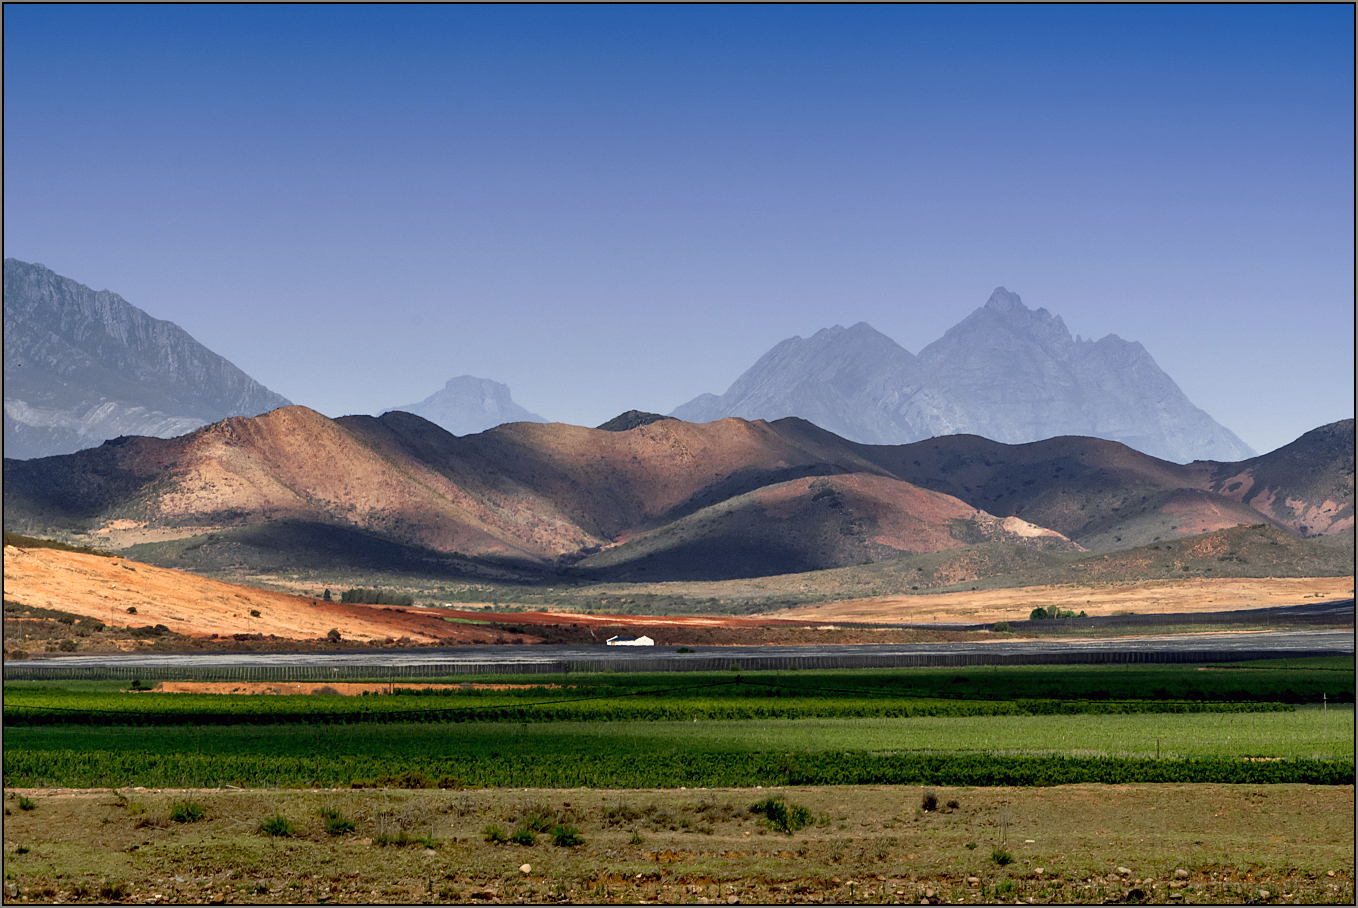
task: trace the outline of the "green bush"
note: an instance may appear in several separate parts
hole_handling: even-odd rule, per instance
[[[583,840],[580,835],[579,830],[572,826],[566,825],[557,825],[553,831],[553,844],[560,847],[574,847],[582,844]]]
[[[752,812],[763,815],[765,823],[771,827],[790,835],[814,822],[814,816],[809,809],[801,805],[788,803],[780,796],[774,796],[757,803],[750,808]]]
[[[1048,618],[1047,610],[1041,607],[1037,607],[1030,612],[1029,619],[1032,620],[1044,620]]]
[[[1006,621],[995,622],[992,628],[992,631],[997,633],[1010,631],[1010,626]]]
[[[291,822],[279,812],[274,815],[262,821],[258,827],[260,832],[274,837],[289,837],[294,835],[296,829]]]
[[[509,841],[509,836],[503,827],[496,824],[489,824],[482,828],[483,839],[487,842],[493,844],[502,844]]]
[[[201,804],[191,801],[182,801],[172,805],[169,815],[171,821],[179,823],[192,823],[204,819],[206,815],[206,810]]]
[[[35,809],[36,803],[31,799],[21,795],[17,800],[18,805],[21,810],[28,811]]]
[[[530,846],[534,845],[536,841],[536,837],[533,831],[522,826],[514,830],[509,837],[509,841],[519,845]]]
[[[1012,855],[1003,849],[995,849],[992,853],[992,860],[998,865],[1003,866],[1012,862]]]
[[[921,810],[927,812],[936,811],[938,808],[938,799],[936,794],[932,789],[927,789],[922,793],[921,800]]]

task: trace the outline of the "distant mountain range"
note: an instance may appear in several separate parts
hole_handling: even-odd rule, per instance
[[[33,458],[69,453],[119,436],[142,435],[169,438],[232,415],[254,416],[290,403],[260,384],[171,322],[155,319],[111,291],[96,291],[41,266],[7,258],[4,262],[4,455],[13,458]]]
[[[790,337],[765,354],[722,395],[705,394],[675,409],[671,415],[687,421],[705,422],[728,417],[773,420],[795,415],[859,443],[891,445],[956,434],[972,434],[1014,445],[1070,434],[1114,440],[1159,458],[1184,463],[1194,460],[1239,461],[1256,453],[1189,400],[1140,344],[1110,335],[1096,342],[1072,337],[1060,318],[1043,309],[1029,310],[1016,294],[996,288],[988,302],[915,356],[865,323],[821,330],[810,338]]]
[[[703,424],[630,413],[607,429],[517,422],[461,438],[409,412],[330,419],[303,407],[288,407],[254,418],[233,417],[175,439],[125,438],[67,456],[4,463],[5,529],[38,535],[65,534],[117,548],[160,540],[134,555],[171,566],[249,570],[269,566],[353,566],[485,576],[496,571],[582,579],[657,580],[762,576],[862,564],[986,543],[1057,551],[1122,549],[1243,524],[1267,524],[1297,536],[1353,531],[1354,421],[1325,426],[1270,454],[1240,462],[1175,465],[1113,442],[1076,436],[1011,446],[973,436],[953,436],[897,446],[855,444],[797,417],[770,422],[729,419]]]
[[[456,435],[475,434],[506,423],[517,422],[546,423],[546,419],[527,410],[513,401],[508,385],[468,375],[448,380],[444,388],[419,403],[392,408],[386,412],[397,410],[418,415]]]

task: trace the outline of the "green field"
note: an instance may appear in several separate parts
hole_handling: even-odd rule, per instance
[[[123,786],[656,787],[743,786],[782,784],[1060,784],[1076,782],[1352,782],[1354,709],[1328,705],[1353,691],[1353,659],[1329,658],[1250,663],[1226,669],[1207,666],[1086,666],[856,671],[763,673],[752,679],[725,672],[699,676],[600,674],[496,680],[547,685],[513,690],[408,690],[405,694],[350,697],[327,695],[264,696],[120,692],[110,682],[6,684],[4,766],[7,785]]]

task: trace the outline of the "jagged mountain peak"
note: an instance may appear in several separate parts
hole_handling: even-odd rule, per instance
[[[721,396],[703,395],[673,411],[678,418],[707,421],[729,416],[772,419],[799,415],[852,440],[873,444],[901,444],[939,435],[971,433],[1007,443],[1025,443],[1060,435],[1085,435],[1119,441],[1157,457],[1184,462],[1195,459],[1242,460],[1255,452],[1190,402],[1140,343],[1110,334],[1097,341],[1075,340],[1060,317],[1043,308],[1029,309],[1018,294],[999,286],[986,302],[915,356],[865,323],[821,330],[807,340],[791,338],[775,346]]]
[[[1019,295],[1008,291],[1004,286],[999,286],[992,293],[984,307],[986,309],[997,311],[1027,310]]]

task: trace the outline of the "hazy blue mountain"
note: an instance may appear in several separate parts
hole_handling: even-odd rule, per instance
[[[188,333],[171,322],[153,318],[111,291],[96,291],[41,266],[10,258],[4,260],[4,456],[22,459],[70,453],[122,435],[176,436],[229,416],[254,416],[290,403],[193,339]]]
[[[448,380],[442,389],[418,403],[392,408],[385,413],[396,410],[415,414],[436,424],[455,435],[475,434],[506,423],[517,422],[547,423],[546,419],[527,410],[513,401],[509,387],[502,383],[467,375]]]
[[[689,421],[709,421],[730,416],[765,420],[797,415],[852,440],[869,444],[904,444],[935,436],[968,433],[1014,445],[1065,434],[1112,439],[1159,458],[1183,462],[1198,459],[1237,461],[1254,455],[1249,447],[1189,401],[1140,344],[1110,335],[1096,342],[1072,338],[1061,319],[1043,309],[1029,310],[1017,295],[998,287],[988,302],[915,356],[865,323],[822,330],[808,339],[793,337],[771,349],[721,396],[705,394],[677,408],[672,415]]]
[[[929,385],[916,357],[865,322],[846,328],[837,326],[819,331],[810,338],[793,337],[776,345],[719,397],[707,393],[676,409],[671,415],[687,421],[706,422],[731,416],[771,420],[789,416],[801,417],[843,437],[869,444],[898,444],[961,431],[967,417],[947,396]]]

